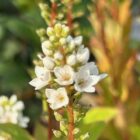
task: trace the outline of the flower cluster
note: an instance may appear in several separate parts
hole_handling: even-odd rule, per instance
[[[22,101],[17,101],[17,99],[16,95],[12,95],[8,100],[8,97],[4,96],[1,96],[0,99],[0,123],[9,123],[18,124],[20,126],[25,128],[25,126],[26,128],[29,121],[29,118],[28,117],[24,117],[22,112],[24,108],[24,105]]]
[[[89,49],[82,44],[82,36],[80,36],[73,38],[73,37],[69,35],[69,28],[66,26],[58,23],[53,27],[48,27],[46,31],[47,36],[48,34],[48,39],[43,41],[42,44],[42,48],[43,54],[39,56],[40,61],[39,65],[35,66],[35,70],[36,78],[33,79],[30,83],[30,85],[34,86],[35,90],[39,90],[43,88],[45,89],[46,97],[47,95],[47,100],[50,105],[51,108],[55,110],[68,105],[69,101],[69,96],[72,94],[85,92],[89,92],[91,93],[95,91],[95,87],[94,86],[102,79],[106,77],[106,74],[99,74],[98,69],[94,62],[88,62],[90,55]]]

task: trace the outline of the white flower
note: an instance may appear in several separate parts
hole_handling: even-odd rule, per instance
[[[47,100],[50,105],[50,107],[54,110],[67,106],[69,102],[69,98],[68,98],[66,89],[64,88],[58,88],[57,90],[51,89],[46,89],[46,93],[45,91],[47,98]]]
[[[42,49],[43,53],[47,56],[49,56],[53,54],[53,52],[54,51],[50,50],[51,45],[52,46],[51,42],[47,40],[48,41],[44,41],[42,44]]]
[[[29,119],[28,117],[24,117],[22,113],[23,109],[24,109],[24,105],[22,101],[17,101],[17,99],[16,95],[12,95],[9,99],[5,96],[1,96],[0,99],[0,123],[11,123],[20,125],[22,127],[27,127],[28,121],[29,123]]]
[[[54,60],[52,58],[45,56],[47,57],[45,57],[42,59],[44,66],[45,67],[49,70],[53,70],[53,69],[55,65]]]
[[[70,65],[66,65],[62,67],[55,67],[54,69],[54,73],[57,78],[57,79],[54,80],[60,85],[69,85],[73,83],[74,79],[74,72],[72,68],[73,67],[68,66]]]
[[[38,90],[42,88],[47,85],[48,85],[49,82],[51,77],[50,74],[50,73],[46,68],[37,66],[35,68],[35,72],[37,77],[33,79],[33,80],[28,83],[36,88],[34,89],[37,90]]]
[[[77,61],[78,61],[83,64],[87,63],[87,61],[88,61],[90,56],[89,49],[88,48],[84,48],[83,44],[82,46],[80,46],[77,52]]]
[[[75,65],[77,61],[76,60],[76,55],[74,54],[72,54],[68,56],[66,60],[67,64],[71,66]]]
[[[74,84],[75,90],[76,90],[80,92],[94,92],[95,90],[96,89],[92,86],[95,84],[94,78],[93,80],[93,77],[90,76],[89,71],[85,71],[81,70],[76,74],[75,81],[75,86]]]
[[[97,67],[92,61],[91,63],[87,63],[86,65],[81,67],[79,71],[77,73],[75,77],[75,84],[74,86],[77,91],[82,92],[94,92],[95,90],[96,89],[92,86],[95,86],[99,81],[107,76],[107,74],[100,74],[99,76]]]

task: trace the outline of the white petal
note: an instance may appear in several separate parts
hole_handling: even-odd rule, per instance
[[[99,74],[98,69],[94,62],[90,62],[86,64],[79,69],[88,70],[89,70],[91,75],[98,75]]]
[[[56,82],[61,85],[69,85],[73,83],[74,77],[74,72],[72,68],[68,65],[66,65],[62,67],[55,67],[54,69],[54,73],[57,78],[58,79],[55,79]]]
[[[74,54],[70,55],[69,55],[66,60],[68,65],[72,66],[76,64],[76,55]]]
[[[0,105],[1,105],[6,102],[8,102],[8,97],[6,96],[1,96],[0,99]]]
[[[18,101],[14,106],[13,104],[12,110],[15,111],[22,111],[24,108],[24,103],[22,101]]]
[[[85,62],[86,64],[89,59],[90,54],[89,53],[89,49],[87,48],[82,49],[80,48],[77,53],[77,59],[79,62],[84,64]]]
[[[105,73],[103,74],[98,75],[100,76],[100,80],[101,80],[108,76],[109,75]]]
[[[93,85],[97,84],[100,80],[101,77],[98,75],[92,75],[91,77],[92,81],[92,85]]]
[[[82,36],[77,36],[79,37],[75,37],[74,40],[76,45],[81,45],[82,44],[82,40],[83,40]]]
[[[44,59],[43,57],[43,63],[45,67],[49,70],[52,70],[53,69],[55,65],[53,59],[49,57],[45,57]]]
[[[44,41],[42,44],[42,49],[43,53],[47,56],[52,54],[52,51],[49,49],[52,44],[48,41]]]
[[[35,73],[37,77],[41,77],[44,73],[45,71],[44,67],[36,66],[35,69]]]
[[[33,86],[34,88],[35,86],[35,90],[38,90],[42,88],[48,84],[48,81],[43,81],[39,78],[34,78],[33,80],[28,83]]]
[[[72,41],[73,39],[73,37],[69,35],[66,40],[68,43]]]
[[[62,76],[62,74],[61,67],[55,67],[54,69],[54,73],[57,78],[61,78]]]
[[[10,104],[14,104],[17,100],[17,96],[16,95],[12,95],[9,100]]]
[[[56,90],[52,89],[46,89],[45,92],[47,98],[53,98],[51,97],[55,96],[56,92],[57,94]]]
[[[86,92],[95,92],[95,87],[91,86],[90,86],[86,88],[85,91]]]

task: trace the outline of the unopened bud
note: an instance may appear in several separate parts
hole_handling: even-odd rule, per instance
[[[70,30],[69,27],[65,26],[63,26],[63,30],[62,31],[61,36],[66,37],[68,34]]]
[[[43,11],[49,10],[48,9],[48,5],[43,3],[39,3],[39,8]]]
[[[74,54],[70,55],[69,55],[66,60],[67,64],[72,66],[76,64],[76,55]]]
[[[54,54],[54,59],[58,60],[62,60],[63,59],[63,55],[58,51]]]
[[[45,36],[46,34],[46,33],[45,29],[41,28],[42,29],[37,29],[36,32],[37,33],[39,37]]]
[[[62,115],[58,114],[60,113],[54,112],[55,119],[58,121],[61,121],[62,119]]]
[[[78,134],[80,131],[80,129],[79,128],[75,128],[74,130],[74,134]]]
[[[59,34],[60,35],[62,28],[61,24],[59,23],[57,23],[54,27],[55,32]]]
[[[54,29],[52,27],[48,27],[47,30],[47,35],[50,36],[54,35]]]
[[[60,138],[62,135],[62,133],[58,130],[53,130],[53,134],[58,138]]]
[[[54,42],[56,38],[54,37],[56,36],[50,36],[49,39],[51,42]]]
[[[64,45],[66,43],[66,39],[64,38],[60,38],[59,42],[60,42],[61,45]]]

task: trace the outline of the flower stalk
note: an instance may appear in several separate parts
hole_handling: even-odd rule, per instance
[[[73,100],[70,100],[67,108],[69,121],[68,124],[68,140],[74,140],[74,132],[73,134],[74,130],[74,117],[73,104]]]

